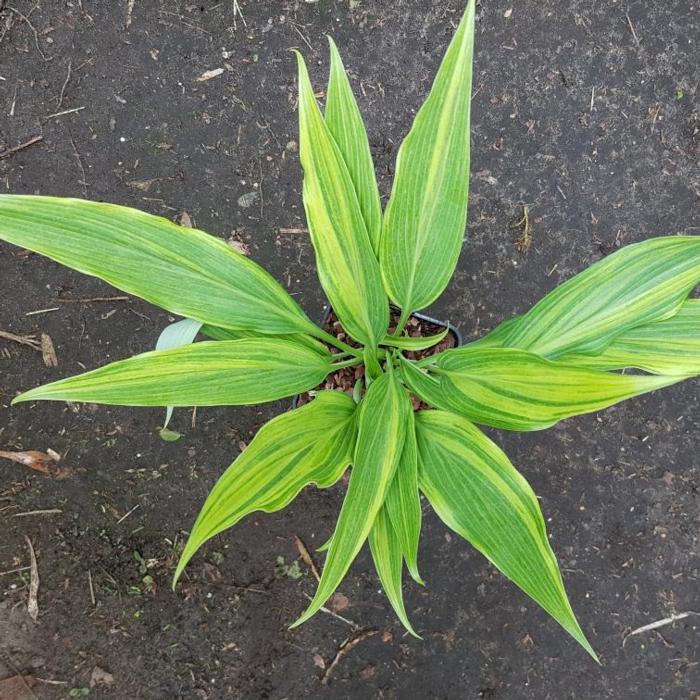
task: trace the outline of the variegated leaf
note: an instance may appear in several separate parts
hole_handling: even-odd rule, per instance
[[[416,378],[417,367],[403,373],[410,387],[427,402],[437,407],[455,412],[479,423],[509,430],[524,431],[544,429],[567,417],[597,411],[621,401],[681,381],[680,377],[650,376],[612,373],[578,367],[559,361],[549,361],[533,353],[511,348],[485,348],[467,347],[441,352],[434,366],[428,366],[429,372],[438,374],[435,381]]]
[[[325,120],[329,130],[342,155],[352,181],[369,238],[376,255],[378,255],[382,213],[374,166],[365,127],[342,61],[334,41],[329,37],[331,65],[326,99]]]
[[[394,610],[407,631],[414,636],[420,639],[409,621],[403,600],[402,585],[403,560],[401,543],[393,527],[385,507],[381,507],[369,535],[370,548],[377,572],[385,592]]]
[[[422,411],[417,415],[416,425],[418,444],[420,488],[445,524],[466,539],[512,581],[541,606],[597,661],[596,655],[579,626],[567,597],[556,560],[548,541],[545,525],[536,496],[526,481],[515,469],[501,449],[467,420],[443,411]]]
[[[676,314],[692,289],[700,282],[700,236],[668,236],[651,239],[624,247],[588,268],[555,289],[508,327],[508,334],[499,326],[499,345],[533,351],[552,359],[573,352],[593,355],[600,352],[618,335],[628,329],[669,318]]]
[[[382,286],[378,263],[372,248],[353,183],[340,151],[329,131],[317,105],[303,58],[298,53],[299,88],[300,156],[304,172],[303,198],[312,241],[315,250],[319,278],[330,303],[346,331],[357,341],[373,349],[384,336],[388,323],[388,302]]]
[[[413,411],[408,416],[405,442],[397,469],[386,496],[385,508],[409,571],[416,583],[424,584],[418,570],[417,560],[422,516],[417,480],[417,451]]]
[[[312,601],[308,608],[292,627],[303,623],[319,610],[339,585],[368,536],[384,500],[399,461],[405,439],[408,416],[412,408],[405,391],[394,374],[388,372],[372,382],[359,407],[358,422],[358,434],[353,466],[348,488],[329,549],[319,585]]]
[[[0,239],[42,254],[86,274],[95,276],[130,294],[136,295],[173,313],[226,328],[249,330],[267,334],[308,333],[315,334],[318,330],[288,293],[264,269],[248,258],[234,251],[222,241],[199,230],[179,226],[165,219],[123,206],[68,198],[1,194],[0,199]]]
[[[228,341],[208,341],[169,350],[148,352],[115,362],[95,370],[35,388],[15,398],[13,403],[36,400],[73,401],[132,406],[203,406],[255,404],[286,397],[314,388],[332,371],[330,354],[324,346],[320,352],[291,341],[268,337],[263,339],[247,339]]]
[[[302,488],[313,482],[320,488],[326,488],[337,481],[352,461],[356,435],[355,418],[355,404],[351,398],[341,392],[324,392],[319,393],[312,402],[275,418],[263,426],[252,441],[220,478],[208,496],[193,527],[174,576],[173,587],[187,564],[202,544],[215,535],[234,525],[243,517],[254,511],[274,512],[283,508],[293,500]]]
[[[402,322],[413,311],[426,307],[442,293],[453,274],[461,248],[466,224],[469,176],[470,113],[474,32],[475,0],[469,0],[465,14],[447,50],[428,97],[418,113],[411,130],[399,149],[392,193],[385,212],[380,250],[380,259],[383,282],[390,299],[402,309]]]
[[[590,355],[573,353],[559,358],[563,362],[596,369],[609,370],[628,368],[636,368],[656,374],[683,376],[700,375],[700,299],[690,299],[685,301],[676,314],[667,319],[635,327],[616,335],[612,341],[600,354]]]

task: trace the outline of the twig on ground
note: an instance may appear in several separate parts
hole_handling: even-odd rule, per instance
[[[77,161],[82,177],[80,184],[82,185],[83,191],[85,198],[87,198],[87,186],[86,173],[81,158],[74,141],[71,135],[70,140],[73,149],[74,155]]]
[[[516,248],[519,252],[524,253],[530,249],[532,241],[532,229],[529,214],[529,209],[527,206],[523,206],[523,216],[513,227],[518,228],[522,227],[521,233],[516,243]]]
[[[53,307],[49,308],[41,309],[25,313],[25,316],[31,316],[38,315],[46,313],[54,312],[60,310],[60,307]]]
[[[44,62],[48,62],[52,60],[52,57],[47,58],[40,46],[38,36],[38,32],[29,19],[31,15],[38,6],[37,4],[26,16],[16,9],[8,5],[7,9],[12,12],[28,25],[33,34],[36,47]]]
[[[81,106],[74,108],[68,109],[53,113],[44,117],[44,121],[48,121],[48,120],[69,114],[75,113],[84,110],[86,106]]]
[[[632,23],[631,19],[629,15],[629,10],[627,10],[626,13],[626,18],[633,37],[636,44],[639,49],[640,45],[640,41],[637,35],[634,27]]]
[[[69,59],[67,73],[66,77],[61,89],[58,102],[56,109],[58,111],[60,110],[63,103],[64,98],[66,89],[71,77],[72,69],[72,59]]]
[[[18,91],[18,87],[16,84],[15,88],[12,101],[11,106],[9,113],[9,117],[14,117],[15,113],[16,103]]]
[[[640,627],[633,630],[624,636],[622,646],[624,646],[629,637],[660,628],[674,623],[677,621],[693,616],[700,616],[700,612],[692,611],[686,611],[684,612],[675,614]]]
[[[239,16],[243,24],[244,28],[247,28],[247,24],[239,5],[238,0],[233,0],[233,16],[234,30],[237,30],[237,22],[236,17]]]
[[[131,297],[125,296],[116,296],[112,297],[96,297],[71,299],[61,298],[55,298],[52,300],[56,303],[80,303],[84,304],[100,302],[108,302],[129,301]]]
[[[35,144],[39,142],[43,141],[43,136],[37,135],[19,144],[4,151],[0,152],[0,160],[7,158],[14,154]]]
[[[311,51],[315,51],[309,40],[305,36],[301,31],[296,23],[291,20],[288,22],[308,47]]]
[[[279,228],[278,231],[279,234],[305,234],[309,232],[308,228],[299,227],[297,228]]]
[[[0,572],[0,576],[12,574],[21,572],[29,570],[32,567],[26,566],[22,567],[20,567]]]
[[[35,551],[31,541],[28,536],[24,535],[28,547],[30,558],[30,576],[29,593],[27,607],[27,612],[35,623],[37,621],[39,612],[38,600],[39,578],[38,568]]]
[[[359,625],[351,620],[342,616],[338,614],[326,607],[323,606],[319,608],[319,612],[320,611],[331,616],[348,625],[356,631],[361,629]],[[314,599],[304,592],[304,596],[310,601]]]
[[[38,351],[41,351],[41,343],[35,339],[34,335],[22,336],[16,335],[12,333],[0,330],[0,338],[15,342],[32,348]]]
[[[116,524],[120,524],[121,523],[128,517],[137,509],[140,507],[140,504],[136,504],[135,506],[126,513],[118,520]]]
[[[320,582],[320,574],[306,546],[299,536],[295,535],[295,544],[303,561],[310,570],[318,582]]]
[[[324,686],[327,684],[331,674],[340,661],[361,642],[377,634],[379,630],[373,629],[369,629],[361,632],[354,637],[347,640],[341,644],[337,651],[335,656],[324,672],[321,682]]]
[[[91,570],[88,569],[88,582],[91,601],[93,606],[97,605],[96,604],[96,599],[93,584],[92,576],[91,574]]]
[[[12,518],[38,515],[46,515],[61,514],[63,511],[59,509],[42,509],[40,510],[35,510],[17,513],[13,514]]]

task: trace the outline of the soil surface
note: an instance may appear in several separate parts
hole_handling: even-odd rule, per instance
[[[168,587],[179,547],[212,483],[262,424],[288,406],[288,401],[252,408],[177,410],[172,425],[184,437],[169,444],[157,437],[164,411],[43,403],[8,407],[13,396],[33,386],[151,348],[170,316],[136,299],[78,302],[121,295],[106,285],[0,243],[0,331],[52,338],[58,366],[46,367],[38,348],[0,339],[0,450],[54,450],[73,475],[60,481],[3,459],[0,492],[0,681],[24,672],[35,687],[0,685],[0,692],[16,697],[162,700],[166,698],[456,698],[668,700],[697,698],[700,691],[698,383],[694,380],[534,434],[492,433],[538,493],[573,606],[602,663],[598,668],[550,619],[466,543],[450,533],[427,507],[419,558],[426,587],[406,585],[407,608],[423,642],[406,636],[383,596],[367,551],[362,553],[328,609],[297,630],[287,628],[306,605],[316,583],[294,544],[297,535],[311,551],[330,536],[343,492],[307,490],[282,513],[252,517],[202,548],[175,593]],[[397,148],[426,92],[464,4],[458,0],[199,0],[0,0],[0,153],[42,137],[0,158],[0,190],[106,199],[177,219],[185,212],[196,225],[248,250],[289,288],[315,319],[323,306],[301,204],[292,47],[307,55],[316,89],[323,92],[328,64],[325,33],[336,37],[367,120],[383,196],[387,196]],[[624,244],[654,236],[700,232],[698,70],[700,7],[696,1],[493,0],[481,3],[477,16],[469,231],[454,281],[430,314],[458,325],[468,341],[524,310],[558,283]],[[40,579],[36,622],[28,616],[31,542]],[[521,218],[528,206],[531,243],[523,246]],[[663,619],[663,625],[627,637],[631,631]],[[322,682],[342,644],[350,639],[337,663]]]

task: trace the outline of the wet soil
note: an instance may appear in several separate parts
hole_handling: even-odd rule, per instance
[[[574,608],[603,662],[598,668],[552,621],[467,544],[451,534],[426,507],[420,557],[426,587],[406,585],[406,605],[423,642],[405,636],[382,594],[367,552],[362,552],[329,609],[354,624],[322,612],[300,629],[288,630],[316,584],[298,555],[295,534],[312,550],[331,534],[343,491],[306,489],[283,513],[252,516],[202,549],[175,593],[168,587],[178,549],[211,485],[261,425],[289,405],[287,401],[251,408],[176,410],[172,427],[184,436],[171,444],[158,439],[163,412],[53,403],[8,407],[13,396],[29,387],[152,348],[169,315],[135,299],[79,302],[121,296],[107,285],[0,243],[0,329],[16,335],[51,336],[59,365],[47,368],[36,348],[0,338],[0,450],[55,450],[74,475],[60,482],[3,459],[0,492],[0,680],[22,672],[38,679],[32,691],[41,700],[86,696],[111,700],[181,698],[456,698],[669,700],[697,698],[700,679],[698,388],[697,379],[534,434],[492,433],[538,493]],[[188,2],[176,0],[0,0],[0,190],[106,199],[177,219],[185,212],[196,225],[246,249],[287,286],[314,319],[323,305],[303,215],[297,145],[294,47],[306,54],[316,89],[322,94],[328,66],[325,33],[335,36],[360,99],[385,201],[398,147],[426,91],[464,4],[456,0],[253,0]],[[555,285],[621,245],[658,235],[700,233],[697,50],[700,39],[698,2],[673,0],[664,3],[574,0],[492,0],[478,8],[472,127],[472,175],[468,234],[454,281],[429,314],[458,325],[469,341],[530,306]],[[30,556],[26,537],[34,546],[40,580],[36,623],[27,614]],[[375,628],[340,659],[324,685],[321,680],[344,640]],[[530,246],[522,246],[521,217],[527,205],[532,228]],[[625,638],[630,631],[676,615],[677,621]]]

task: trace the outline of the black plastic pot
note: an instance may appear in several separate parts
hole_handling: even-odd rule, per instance
[[[412,316],[440,327],[448,329],[455,339],[455,347],[463,346],[463,339],[459,329],[447,322],[432,318],[432,317],[416,312]],[[331,307],[326,303],[323,310],[319,326],[324,329],[331,311]],[[292,400],[292,409],[297,408],[300,395],[295,395]]]

